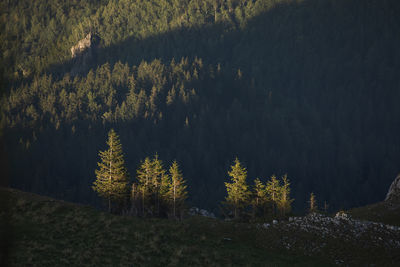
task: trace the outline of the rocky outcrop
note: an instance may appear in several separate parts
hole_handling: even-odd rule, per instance
[[[280,232],[280,245],[289,250],[296,247],[305,250],[305,254],[310,255],[323,251],[327,244],[327,240],[341,240],[338,242],[361,242],[364,248],[369,247],[377,247],[396,250],[400,249],[400,227],[375,222],[352,219],[351,216],[344,212],[338,212],[335,217],[331,217],[316,213],[313,213],[303,217],[290,217],[288,221],[282,221],[270,224],[266,223],[255,226],[268,231],[276,231]],[[305,236],[310,236],[314,239],[303,239]],[[359,241],[364,240],[365,242]]]
[[[392,183],[386,196],[385,201],[387,201],[400,200],[400,173]]]
[[[71,55],[73,64],[70,72],[72,76],[74,76],[87,70],[92,62],[96,60],[97,54],[97,49],[100,42],[100,39],[98,35],[92,33],[88,33],[86,37],[78,42],[75,46],[71,47]]]
[[[92,44],[92,34],[90,33],[88,34],[87,34],[85,38],[79,41],[75,46],[71,47],[71,57],[74,58],[78,55],[91,48]]]

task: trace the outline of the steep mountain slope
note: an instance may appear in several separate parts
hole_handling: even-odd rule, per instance
[[[292,183],[296,208],[304,208],[307,197],[312,190],[321,202],[326,200],[332,209],[349,207],[382,200],[392,177],[397,174],[400,155],[400,108],[399,73],[400,67],[399,6],[397,1],[360,0],[302,1],[121,1],[90,1],[81,8],[81,2],[43,1],[2,2],[2,39],[6,40],[2,52],[5,69],[4,81],[9,91],[1,100],[1,123],[11,164],[11,183],[19,188],[79,202],[95,204],[97,200],[90,188],[94,175],[98,152],[105,140],[106,132],[113,126],[120,135],[132,178],[141,159],[157,152],[167,164],[176,158],[181,164],[190,186],[190,200],[197,206],[215,208],[224,197],[226,172],[235,155],[246,164],[251,179],[287,173]],[[89,60],[70,59],[70,47],[91,31],[100,37],[100,43]],[[24,22],[28,16],[43,17],[41,23]],[[18,67],[29,66],[29,75]]]

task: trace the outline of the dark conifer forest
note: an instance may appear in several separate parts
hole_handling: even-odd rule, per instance
[[[383,200],[390,184],[400,171],[400,4],[397,0],[100,0],[76,1],[50,0],[3,0],[0,4],[0,134],[4,142],[2,154],[9,164],[9,182],[12,187],[75,202],[100,205],[101,201],[91,187],[95,179],[99,151],[104,150],[108,132],[112,127],[118,133],[123,149],[126,167],[132,182],[142,159],[157,154],[169,167],[176,158],[187,182],[188,201],[191,205],[217,211],[219,203],[227,196],[224,182],[230,181],[227,172],[237,156],[247,169],[249,181],[259,178],[264,183],[274,174],[280,177],[287,173],[291,183],[294,210],[305,210],[311,191],[317,196],[320,207],[325,200],[332,210],[363,205]],[[91,47],[75,57],[71,57],[71,48],[90,33],[92,37]]]

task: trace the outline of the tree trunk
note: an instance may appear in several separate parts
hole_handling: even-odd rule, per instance
[[[145,212],[144,197],[144,189],[142,189],[142,214],[144,217]]]
[[[109,214],[111,211],[111,194],[112,188],[111,190],[112,182],[112,147],[113,149],[112,143],[112,139],[111,137],[110,153],[110,162],[109,179],[110,186],[109,188],[110,192],[109,193],[109,197],[108,201],[109,207]]]
[[[175,180],[174,182],[174,191],[173,195],[174,193],[173,200],[173,209],[174,217],[176,217],[176,191]]]

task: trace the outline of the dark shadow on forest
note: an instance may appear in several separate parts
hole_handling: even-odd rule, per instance
[[[391,165],[384,170],[378,166],[385,163],[386,152],[379,150],[378,138],[383,138],[381,132],[399,132],[399,125],[386,126],[377,118],[373,128],[366,128],[362,125],[353,126],[364,114],[360,114],[360,109],[349,109],[354,116],[354,124],[344,125],[334,120],[339,116],[329,111],[338,109],[338,105],[350,107],[361,94],[366,99],[372,99],[376,111],[385,110],[387,103],[379,103],[380,88],[393,88],[394,84],[398,84],[398,71],[400,67],[400,53],[396,52],[400,42],[400,35],[395,34],[399,25],[384,23],[388,21],[364,0],[346,0],[328,1],[309,0],[299,3],[279,4],[270,10],[253,18],[242,29],[236,21],[232,30],[229,25],[222,23],[190,28],[181,28],[141,40],[129,38],[115,45],[96,49],[86,66],[77,60],[72,60],[49,67],[48,73],[53,74],[53,79],[59,79],[81,64],[78,74],[83,77],[90,71],[108,62],[112,67],[118,60],[131,66],[160,58],[165,64],[171,60],[180,61],[183,56],[192,59],[196,57],[201,58],[205,64],[215,65],[219,63],[234,72],[241,68],[248,85],[263,90],[279,90],[279,96],[293,100],[294,104],[310,103],[313,97],[320,101],[311,112],[304,106],[304,114],[313,114],[313,118],[303,118],[298,114],[299,125],[306,128],[316,136],[326,134],[327,138],[333,136],[328,148],[335,152],[319,155],[326,144],[322,143],[315,151],[307,151],[313,158],[302,159],[305,163],[323,157],[325,166],[313,166],[312,173],[324,176],[320,182],[315,178],[310,179],[309,183],[301,185],[304,193],[316,186],[319,194],[344,207],[356,204],[362,204],[374,202],[382,198],[397,171]],[[336,147],[337,143],[348,141],[358,141],[362,138],[363,142],[373,144],[370,149],[358,147],[354,157],[365,154],[365,162],[357,163],[362,167],[354,172],[363,179],[350,184],[364,183],[369,185],[352,195],[353,189],[345,188],[348,199],[343,201],[330,192],[340,192],[339,183],[331,182],[331,174],[326,171],[330,168],[329,163],[342,156]],[[322,132],[322,129],[312,129],[311,121],[317,121],[319,114],[329,114],[329,118],[324,118],[316,124],[327,129],[333,128],[335,134]],[[292,174],[300,162],[295,159],[287,163],[287,171]],[[334,101],[325,95],[325,90],[335,90],[338,101]],[[282,109],[282,120],[290,120],[291,116]],[[256,169],[257,162],[248,162],[250,171]],[[294,151],[290,143],[280,151]],[[343,129],[336,129],[328,124],[332,121],[336,123]],[[346,173],[344,169],[342,181],[355,173]],[[387,10],[396,15],[397,9],[386,6]],[[399,160],[399,154],[395,151],[391,153]],[[349,155],[349,170],[353,162]],[[386,35],[382,37],[382,27],[384,27]],[[223,174],[218,182],[223,185]],[[307,136],[311,143],[316,140]],[[304,172],[297,177],[307,176]],[[283,143],[284,135],[278,141]],[[374,180],[374,174],[381,179]],[[361,101],[362,104],[368,105],[367,101]],[[352,89],[352,96],[347,93]],[[300,199],[304,204],[306,199]],[[354,143],[351,147],[359,145]],[[361,195],[363,199],[356,198]]]

